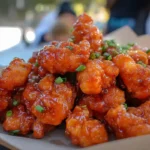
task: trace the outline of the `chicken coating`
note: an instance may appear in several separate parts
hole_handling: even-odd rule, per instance
[[[115,84],[115,80],[119,73],[119,69],[115,66],[113,62],[106,60],[102,60],[104,61],[97,59],[93,60],[89,60],[87,64],[86,65],[86,69],[84,71],[80,72],[77,73],[77,79],[80,87],[83,93],[88,94],[99,94],[102,90],[103,88],[107,88]]]
[[[28,77],[28,82],[33,83],[38,83],[41,78],[45,76],[48,72],[49,71],[47,71],[41,66],[39,64],[37,58],[38,60],[38,52],[34,52],[36,53],[33,53],[33,56],[27,61],[30,62],[32,65],[32,69]]]
[[[19,105],[19,106],[13,108],[13,109],[6,113],[6,119],[3,124],[3,129],[6,131],[10,132],[12,134],[26,135],[27,134],[32,130],[32,126],[34,121],[34,117],[31,115],[27,114],[23,105]]]
[[[77,73],[77,79],[80,87],[83,93],[88,94],[97,94],[101,92],[102,88],[102,77],[103,71],[101,67],[97,62],[96,60],[89,60],[87,64],[86,65],[86,69],[84,71]]]
[[[93,115],[96,113],[96,117],[103,119],[106,114],[107,113],[109,109],[114,108],[120,105],[125,103],[125,96],[123,91],[118,88],[114,86],[104,90],[101,94],[97,95],[87,95],[82,98],[79,103],[81,105],[87,105],[88,108],[93,111],[94,114]]]
[[[76,96],[74,88],[67,82],[58,84],[54,82],[55,78],[51,75],[47,75],[41,80],[40,81],[38,85],[40,92],[40,94],[36,99],[31,108],[31,112],[35,115],[40,122],[44,124],[57,125],[59,125],[67,116],[69,112],[72,108],[74,104],[74,101]]]
[[[138,136],[148,134],[150,134],[150,126],[147,122],[147,120],[142,117],[139,117],[133,114],[134,113],[127,112],[125,107],[122,105],[119,106],[115,108],[110,109],[105,117],[106,120],[115,133],[117,138],[124,138]]]
[[[78,145],[82,147],[84,147],[96,144],[103,143],[108,141],[108,137],[107,132],[104,125],[99,122],[98,120],[92,119],[91,120],[90,115],[88,109],[85,107],[76,106],[72,113],[69,116],[66,121],[66,133],[71,139],[73,144]]]
[[[31,112],[31,108],[33,104],[40,95],[40,91],[38,89],[37,84],[32,83],[28,83],[23,92],[22,97],[23,103],[25,104],[26,108],[29,112]]]
[[[33,125],[33,137],[37,139],[39,139],[43,138],[45,134],[53,130],[55,127],[51,125],[42,124],[40,121],[36,120]]]
[[[74,29],[72,33],[73,37],[73,39],[72,39],[75,43],[79,43],[80,41],[85,40],[89,41],[91,49],[91,51],[100,51],[100,48],[102,44],[102,40],[103,38],[102,34],[99,30],[94,24],[93,26],[93,21],[91,17],[84,13],[84,14],[79,16],[77,21],[76,22],[73,27]]]
[[[5,110],[8,106],[11,101],[11,96],[10,92],[6,91],[7,90],[0,89],[0,112]]]
[[[128,55],[132,57],[135,62],[137,62],[141,61],[145,64],[148,64],[148,57],[146,53],[144,51],[140,50],[129,50],[128,53]]]
[[[133,114],[138,117],[141,117],[147,120],[147,123],[150,124],[150,101],[146,101],[146,102],[142,104],[138,107],[130,107],[128,108],[128,112]]]
[[[119,69],[120,73],[120,76],[128,90],[129,93],[131,93],[132,97],[137,98],[141,100],[143,100],[149,97],[150,95],[150,68],[143,66],[140,64],[136,64],[134,60],[129,56],[127,55],[121,54],[114,57],[113,61]]]
[[[2,74],[0,78],[0,88],[8,90],[12,90],[17,87],[23,86],[27,80],[28,78],[28,76],[31,70],[32,66],[30,63],[25,63],[22,59],[16,58],[10,63],[10,65],[2,71]]]
[[[51,73],[58,73],[63,74],[67,72],[75,72],[78,67],[82,64],[84,64],[88,61],[90,54],[90,47],[89,42],[84,40],[79,43],[79,44],[80,45],[74,44],[71,42],[59,42],[57,46],[53,45],[48,46],[44,47],[44,49],[40,51],[38,58],[39,65],[43,67],[43,68],[47,70]]]

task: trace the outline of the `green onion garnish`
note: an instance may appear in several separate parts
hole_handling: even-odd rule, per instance
[[[99,53],[95,53],[96,58],[99,58],[101,54]]]
[[[73,47],[71,46],[66,46],[66,48],[70,49],[68,50],[73,50]]]
[[[70,28],[69,32],[72,33],[74,29],[73,27],[71,28]]]
[[[112,60],[112,56],[111,55],[107,57],[107,60]]]
[[[148,53],[150,52],[150,49],[149,49],[145,52]]]
[[[87,106],[85,105],[80,106],[83,108],[87,108]]]
[[[114,40],[106,40],[105,43],[108,43],[106,44],[110,47],[116,47],[117,45]]]
[[[100,53],[99,53],[94,52],[90,54],[90,59],[92,59],[92,60],[100,57]]]
[[[135,44],[136,43],[128,43],[128,46],[133,47]]]
[[[21,130],[12,130],[14,131],[10,131],[9,134],[13,135],[17,135],[20,131]]]
[[[70,42],[74,42],[75,38],[76,37],[72,36],[67,40]]]
[[[102,55],[106,58],[104,59],[111,60],[112,60],[112,56],[108,53],[106,52]]]
[[[37,68],[39,66],[38,62],[37,62],[34,64]]]
[[[141,61],[138,61],[137,64],[139,64],[143,66],[144,67],[148,66]]]
[[[65,79],[64,77],[64,79],[60,77],[57,77],[55,80],[56,85],[57,84],[60,84],[66,81],[64,81]]]
[[[38,105],[34,108],[37,110],[37,111],[42,113],[44,110],[44,108],[42,106]]]
[[[86,66],[85,65],[81,65],[75,70],[78,72],[84,71],[86,68]]]
[[[126,103],[124,103],[124,104],[125,109],[129,108],[128,107]]]
[[[13,101],[13,106],[17,106],[18,105],[18,101],[16,100]]]
[[[12,110],[8,110],[10,111],[7,111],[6,115],[7,117],[11,117],[13,113],[12,114]]]

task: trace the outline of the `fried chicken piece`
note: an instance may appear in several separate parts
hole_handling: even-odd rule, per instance
[[[12,90],[17,87],[23,86],[27,80],[29,74],[31,70],[32,66],[30,63],[25,63],[22,59],[16,58],[10,63],[10,65],[2,71],[2,76],[0,78],[0,88],[8,90]]]
[[[146,101],[146,102],[142,104],[138,107],[134,108],[136,107],[130,107],[128,108],[128,112],[135,115],[135,116],[140,117],[146,119],[148,124],[150,124],[150,101]]]
[[[31,112],[31,108],[33,104],[40,95],[40,91],[38,89],[37,84],[32,83],[28,83],[24,90],[22,95],[23,103],[25,104],[26,108],[29,112]]]
[[[148,57],[146,53],[144,51],[140,50],[129,50],[128,53],[133,59],[136,63],[137,62],[142,61],[144,64],[148,64]]]
[[[74,103],[75,97],[76,95],[73,87],[68,83],[62,83],[58,84],[54,82],[55,77],[51,75],[47,75],[39,82],[38,86],[41,91],[40,90],[40,95],[37,97],[35,102],[33,103],[31,111],[37,117],[39,121],[45,124],[55,125],[59,125],[67,116],[69,112],[72,108]]]
[[[108,137],[107,132],[104,125],[99,122],[98,120],[92,119],[91,119],[89,115],[90,115],[88,109],[85,107],[76,106],[72,113],[69,116],[66,121],[66,133],[71,139],[73,144],[78,145],[82,147],[84,147],[96,144],[103,143],[108,141]]]
[[[137,64],[136,64],[134,60],[129,56],[127,55],[121,54],[115,57],[114,57],[113,61],[119,69],[120,73],[120,76],[128,90],[128,92],[132,94],[132,97],[137,98],[141,100],[148,98],[150,95],[150,79],[149,81],[150,73],[150,68],[142,66],[143,65]]]
[[[51,125],[44,124],[37,120],[36,120],[33,125],[33,137],[39,139],[43,138],[45,134],[53,130],[55,127]]]
[[[96,112],[96,116],[100,119],[100,118],[103,119],[105,114],[107,113],[109,109],[114,108],[124,103],[125,103],[125,96],[123,91],[118,88],[114,86],[104,90],[101,94],[97,95],[87,95],[82,98],[79,103],[81,105],[87,105],[88,108],[93,111],[94,115]]]
[[[79,43],[79,45],[75,44],[71,42],[61,42],[56,46],[52,45],[48,46],[45,46],[43,50],[40,51],[38,58],[39,65],[43,67],[43,68],[47,70],[51,73],[58,73],[63,74],[67,72],[75,72],[75,71],[81,64],[85,64],[88,60],[90,55],[90,47],[89,42],[84,40]]]
[[[11,93],[6,90],[0,89],[0,112],[3,111],[8,107],[9,103],[10,101],[11,103]]]
[[[29,133],[32,129],[32,126],[34,121],[34,117],[31,115],[27,114],[23,105],[19,105],[19,106],[13,108],[9,113],[8,115],[6,112],[6,119],[3,124],[3,126],[4,130],[9,132],[13,134],[25,135]]]
[[[148,134],[150,134],[150,126],[147,122],[147,120],[142,117],[139,117],[133,114],[134,113],[127,112],[124,106],[122,105],[119,106],[115,108],[110,109],[105,117],[106,120],[115,133],[117,138],[124,138],[138,136]]]
[[[77,73],[77,79],[80,87],[83,93],[90,94],[97,94],[101,92],[102,88],[102,77],[103,71],[101,67],[97,61],[95,60],[89,60],[87,64],[86,65],[86,69],[84,71]]]
[[[33,83],[38,83],[41,78],[45,76],[48,72],[48,71],[43,68],[43,67],[39,65],[38,60],[38,52],[34,52],[36,53],[33,53],[33,56],[29,59],[28,63],[29,61],[32,65],[32,69],[28,77],[28,82]]]
[[[93,21],[91,17],[84,13],[84,14],[79,16],[77,21],[76,22],[73,27],[74,29],[72,34],[73,36],[73,40],[75,43],[79,43],[80,41],[85,40],[89,41],[91,49],[91,51],[99,51],[102,44],[102,40],[103,38],[102,34],[99,30],[94,24],[93,26]]]
[[[87,64],[86,65],[86,69],[84,71],[77,73],[77,79],[80,87],[83,93],[88,94],[99,94],[102,90],[103,88],[107,88],[114,84],[115,82],[115,80],[119,73],[119,69],[115,66],[113,62],[106,60],[102,60],[104,61],[97,59],[98,60],[94,59],[96,60],[89,60]]]

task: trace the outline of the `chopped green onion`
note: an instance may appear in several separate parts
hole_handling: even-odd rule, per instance
[[[114,40],[106,40],[105,43],[108,43],[106,44],[110,47],[116,47],[117,45]]]
[[[66,46],[66,48],[69,48],[67,49],[73,50],[73,47],[71,46]]]
[[[18,105],[18,101],[16,100],[13,101],[13,106],[17,106]]]
[[[138,61],[137,64],[139,64],[143,66],[144,67],[148,66],[141,61]]]
[[[37,110],[37,111],[42,113],[44,110],[44,108],[42,106],[38,105],[34,108]]]
[[[135,44],[136,43],[128,43],[128,46],[133,47]]]
[[[58,76],[55,80],[55,83],[58,84],[63,83],[64,82],[63,78],[59,77]]]
[[[107,57],[107,60],[112,60],[112,56],[111,55]]]
[[[87,106],[85,105],[80,106],[83,108],[87,108]]]
[[[112,56],[108,53],[106,52],[102,55],[106,58],[104,59],[111,60],[112,60]]]
[[[74,29],[73,27],[71,28],[70,28],[69,32],[72,33]]]
[[[112,52],[112,56],[115,56],[119,54],[120,53],[116,50],[113,50]]]
[[[125,109],[129,108],[128,107],[126,103],[124,103],[124,104]]]
[[[108,46],[104,45],[101,49],[103,53],[104,52],[107,50]]]
[[[95,53],[91,53],[90,55],[90,59],[92,59],[92,60],[96,58]]]
[[[70,42],[74,42],[75,38],[76,37],[72,36],[67,40]]]
[[[10,131],[9,134],[13,135],[17,135],[20,131],[21,130],[12,130],[14,131]]]
[[[78,72],[84,71],[86,68],[86,66],[85,65],[81,65],[75,70]]]
[[[90,59],[92,59],[92,60],[100,57],[100,53],[99,53],[94,52],[90,54]]]
[[[37,68],[39,66],[38,62],[37,62],[34,64]]]
[[[99,58],[100,57],[100,53],[95,53],[96,58]]]
[[[10,111],[7,111],[6,115],[7,117],[11,117],[13,113],[12,114],[12,110],[8,110]]]
[[[145,52],[148,53],[150,52],[150,49],[149,49]]]

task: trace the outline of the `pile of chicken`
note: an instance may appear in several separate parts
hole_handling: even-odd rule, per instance
[[[144,51],[139,47],[133,44],[129,44],[125,46],[119,46],[112,40],[108,41],[104,41],[101,33],[96,26],[93,25],[93,20],[88,15],[84,14],[79,16],[77,21],[74,25],[71,37],[65,42],[52,42],[37,53],[34,53],[27,63],[23,60],[19,58],[14,58],[8,67],[2,70],[0,81],[0,120],[2,123],[4,130],[14,135],[26,135],[33,132],[33,138],[41,138],[59,125],[65,120],[66,124],[65,134],[69,136],[73,144],[83,147],[106,142],[109,140],[109,132],[112,132],[118,139],[142,135],[150,133],[150,103],[149,99],[150,95],[150,69],[149,65],[150,61],[150,51]]]

